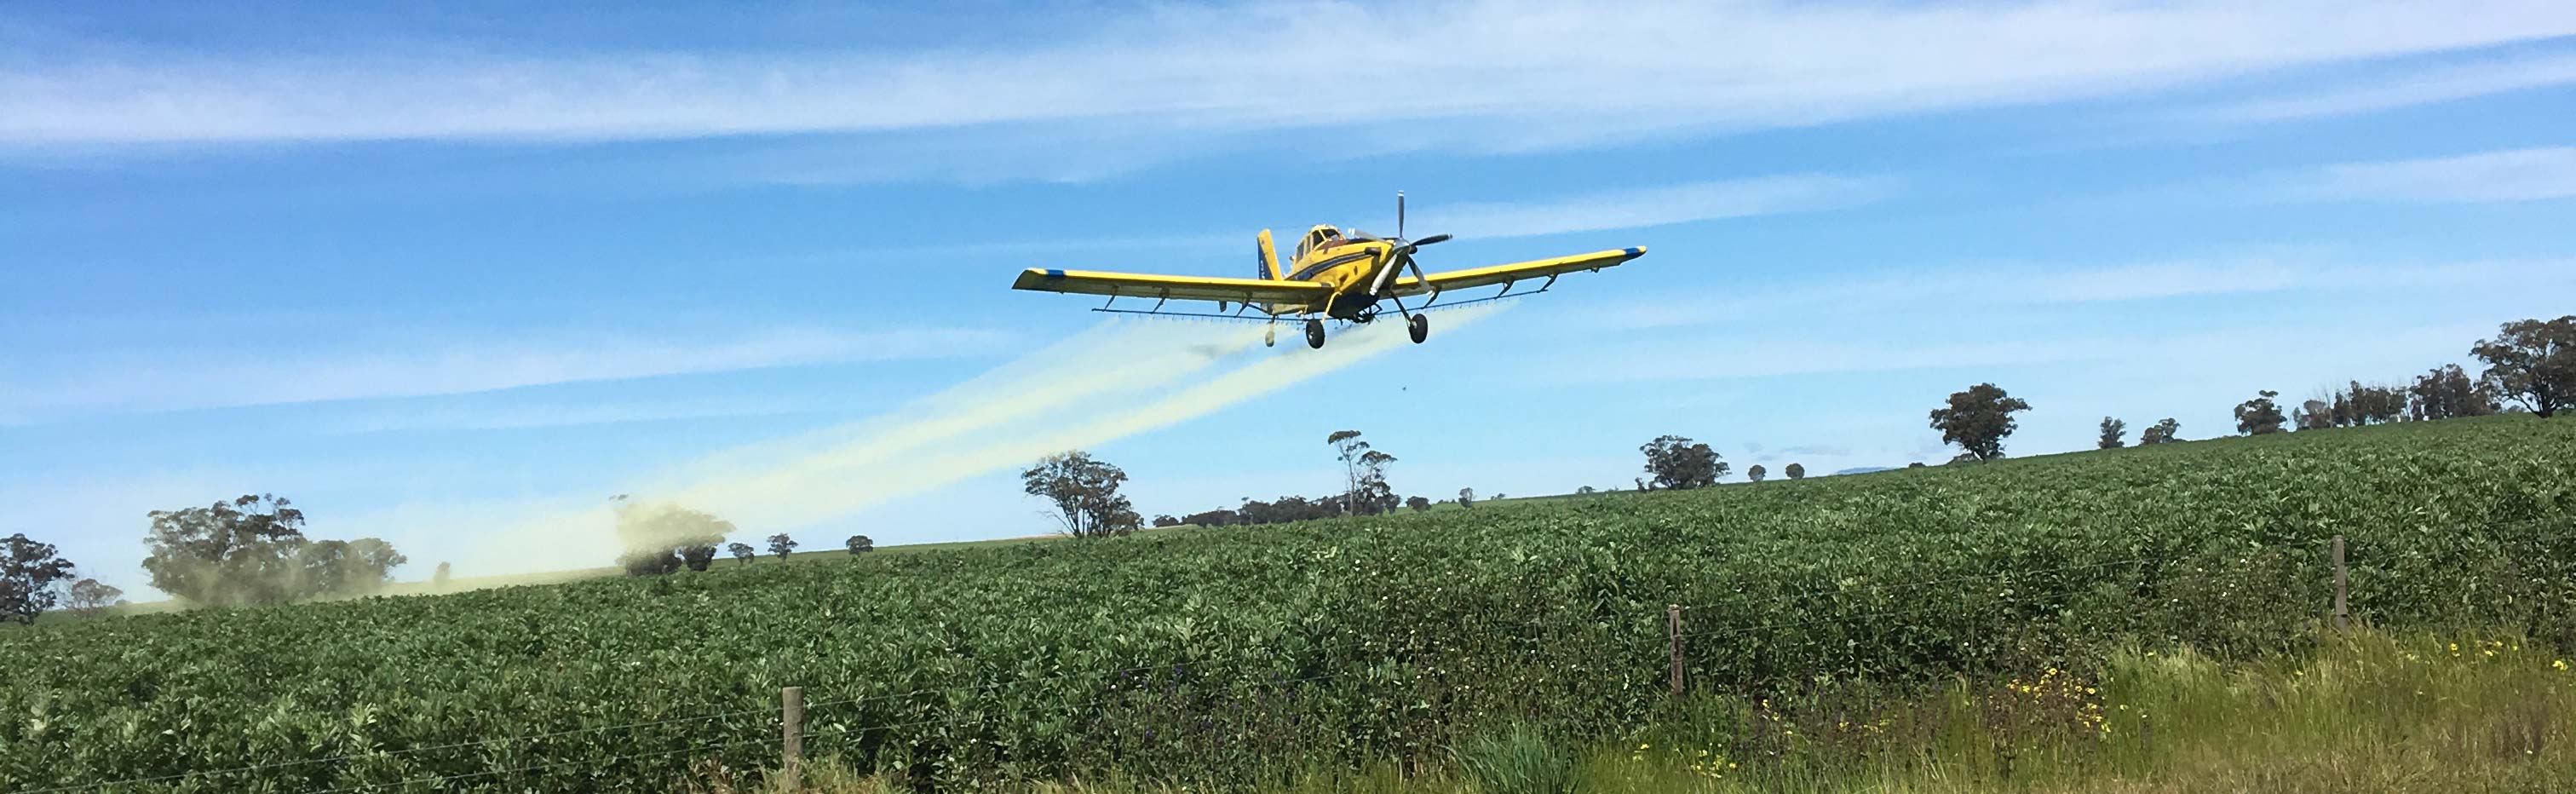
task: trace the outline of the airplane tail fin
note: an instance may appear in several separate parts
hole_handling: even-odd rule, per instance
[[[1256,278],[1267,280],[1280,280],[1284,278],[1276,254],[1271,231],[1264,228],[1257,237],[1257,271]]]

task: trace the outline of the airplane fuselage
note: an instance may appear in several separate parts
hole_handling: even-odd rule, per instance
[[[1321,312],[1342,319],[1354,319],[1358,313],[1374,304],[1379,297],[1369,291],[1384,268],[1393,264],[1390,254],[1393,244],[1381,241],[1351,240],[1312,251],[1295,262],[1288,274],[1289,279],[1314,281],[1331,285],[1334,291],[1332,296],[1321,304],[1302,308],[1305,313]]]
[[[1343,320],[1365,320],[1367,311],[1382,297],[1374,292],[1386,268],[1399,266],[1392,242],[1353,235],[1347,236],[1330,226],[1317,226],[1304,237],[1291,257],[1274,268],[1271,244],[1266,231],[1261,241],[1258,268],[1262,277],[1327,284],[1333,290],[1325,299],[1305,304],[1277,304],[1266,307],[1271,315],[1320,314]]]

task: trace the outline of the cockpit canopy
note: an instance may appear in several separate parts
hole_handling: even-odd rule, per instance
[[[1344,238],[1340,231],[1328,225],[1320,225],[1313,228],[1300,242],[1295,250],[1294,259],[1304,260],[1310,252],[1342,242]]]

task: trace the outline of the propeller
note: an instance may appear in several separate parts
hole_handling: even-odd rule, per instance
[[[1379,238],[1354,230],[1354,236],[1364,239],[1388,242],[1394,244],[1389,257],[1398,263],[1381,271],[1371,290],[1371,294],[1384,294],[1394,275],[1400,270],[1409,269],[1420,284],[1428,285],[1428,279],[1412,256],[1420,247],[1453,239],[1451,234],[1437,234],[1418,240],[1407,241],[1404,237],[1406,206],[1404,194],[1398,191],[1398,211],[1399,233],[1393,238]],[[1410,315],[1398,298],[1396,304],[1399,312]]]

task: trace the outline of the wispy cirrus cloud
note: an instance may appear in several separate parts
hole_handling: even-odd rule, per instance
[[[1206,135],[1287,128],[1412,129],[1412,145],[1504,150],[1562,148],[1680,131],[1793,126],[1918,112],[2096,98],[2303,65],[2490,46],[2576,33],[2576,6],[2535,0],[2426,4],[2382,0],[2249,4],[2209,1],[2145,5],[2047,1],[1960,5],[1666,4],[1616,0],[1539,4],[1508,0],[1465,0],[1397,6],[1312,2],[1158,6],[1114,15],[1039,43],[979,50],[489,53],[427,43],[329,55],[72,48],[73,57],[21,59],[0,74],[0,142],[21,147],[421,139],[596,141],[1064,124]],[[1403,46],[1354,46],[1354,32],[1404,31]],[[1366,85],[1366,99],[1340,100],[1311,88]],[[1259,46],[1245,46],[1244,30],[1263,30]]]
[[[1897,186],[1892,178],[1807,174],[1711,181],[1640,189],[1599,192],[1531,202],[1468,203],[1427,207],[1422,214],[1422,227],[1479,239],[1638,228],[1717,219],[1846,208],[1874,202],[1893,194]]]
[[[2576,197],[2576,147],[2547,147],[2477,153],[2445,157],[2336,164],[2321,167],[2277,172],[2257,179],[2258,192],[2277,199],[2328,201],[2466,202],[2516,202]]]
[[[2309,92],[2222,103],[2188,112],[2185,117],[2202,121],[2228,123],[2284,121],[2378,111],[2466,99],[2576,83],[2576,54],[2553,53],[2502,58],[2487,58],[2459,64],[2432,67],[2419,72]]]
[[[462,394],[535,386],[841,362],[940,357],[997,350],[1009,337],[999,332],[973,329],[924,329],[861,331],[819,327],[778,327],[706,339],[599,333],[537,338],[490,339],[423,345],[386,341],[363,346],[298,347],[288,353],[251,347],[211,349],[177,340],[150,350],[94,352],[38,364],[45,351],[17,351],[10,368],[36,374],[0,395],[0,416],[15,414],[25,422],[60,416]]]
[[[2576,262],[2552,260],[2433,263],[2347,263],[2316,252],[2276,251],[2163,261],[2081,265],[2040,263],[1947,265],[1837,277],[1829,281],[1667,296],[1658,300],[1630,301],[1578,321],[1610,329],[1655,329],[1733,323],[1761,323],[1819,316],[1871,317],[1901,315],[1973,313],[2045,307],[2303,291],[2446,289],[2493,284],[2576,285]]]
[[[348,415],[323,418],[316,426],[331,433],[352,433],[423,431],[490,431],[644,423],[719,418],[823,414],[850,410],[851,402],[847,399],[781,395],[763,395],[602,401],[596,400],[515,400],[499,405],[463,405],[432,402],[374,407]]]

